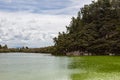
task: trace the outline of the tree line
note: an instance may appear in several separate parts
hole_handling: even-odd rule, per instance
[[[5,44],[3,47],[0,43],[0,49],[8,49],[8,46]]]
[[[67,26],[66,27],[67,31],[65,32],[59,32],[59,33],[58,37],[55,37],[54,40],[54,44],[55,42],[54,48],[52,52],[52,54],[57,55],[66,55],[66,53],[77,51],[79,51],[83,55],[86,53],[93,55],[107,55],[109,54],[120,55],[120,1],[118,0],[99,0],[97,1],[92,1],[92,3],[88,5],[86,5],[82,8],[80,10],[78,13],[77,17],[72,17],[72,19],[69,25]]]
[[[6,45],[2,45],[4,46],[0,45],[0,53],[6,53],[13,52],[17,52],[30,53],[51,53],[52,47],[52,46],[45,47],[39,48],[30,48],[26,46],[24,46],[20,48],[8,48],[8,46]]]

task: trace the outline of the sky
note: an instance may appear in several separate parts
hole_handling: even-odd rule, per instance
[[[32,48],[37,47],[44,47],[54,45],[53,40],[53,38],[57,36],[59,31],[60,32],[61,32],[66,30],[65,26],[68,25],[69,25],[72,16],[76,16],[78,11],[80,10],[80,8],[87,4],[91,3],[91,0],[0,0],[0,44],[4,45],[5,44],[12,48],[14,47],[14,48],[18,47],[27,46]]]

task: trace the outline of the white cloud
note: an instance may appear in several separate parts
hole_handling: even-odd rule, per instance
[[[41,14],[25,13],[16,12],[12,13],[4,12],[0,12],[0,39],[1,43],[8,44],[11,48],[12,46],[10,45],[16,45],[17,43],[19,47],[19,43],[21,45],[27,45],[33,47],[33,46],[40,47],[38,46],[43,46],[47,45],[52,44],[52,38],[57,35],[58,32],[61,31],[65,31],[65,25],[68,25],[70,21],[71,16],[63,15],[45,15]],[[47,42],[46,43],[48,42],[50,44],[43,44],[43,43]]]
[[[53,10],[49,9],[51,10],[43,10],[42,13],[48,14],[46,13],[51,14],[64,14],[68,15],[75,16],[82,6],[83,7],[85,5],[92,3],[90,2],[94,0],[67,0],[70,1],[69,5],[63,8],[59,9],[55,10],[57,9]]]
[[[23,46],[38,47],[52,45],[53,43],[52,37],[57,36],[57,34],[58,32],[65,31],[65,26],[68,25],[71,20],[71,17],[76,15],[80,8],[84,6],[84,4],[88,4],[92,1],[90,0],[64,0],[66,1],[65,5],[63,1],[50,0],[52,1],[50,4],[48,0],[43,0],[43,1],[46,6],[44,6],[42,2],[39,0],[3,0],[5,1],[11,3],[9,4],[4,3],[6,4],[0,6],[1,7],[0,10],[0,44],[7,44],[11,47]],[[61,7],[63,8],[55,9],[51,9],[55,7]],[[50,9],[43,9],[45,8],[49,8],[50,6]],[[65,7],[62,7],[62,3],[63,5]],[[0,4],[4,4],[2,3],[0,3]],[[54,2],[56,3],[51,3]],[[1,0],[0,1],[3,1]]]
[[[0,7],[2,7],[1,10],[10,11],[24,11],[37,13],[52,14],[62,14],[75,15],[78,11],[80,8],[84,6],[84,4],[88,4],[93,0],[63,0],[65,1],[57,0],[0,0],[0,1],[4,2],[2,1],[8,2],[12,2],[9,4],[4,3],[4,6],[3,3],[0,3],[1,6]]]

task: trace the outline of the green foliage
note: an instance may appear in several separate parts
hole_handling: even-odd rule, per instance
[[[5,53],[14,52],[18,52],[31,53],[52,53],[52,51],[51,51],[53,48],[53,46],[46,47],[38,48],[30,48],[26,46],[25,48],[24,46],[20,48],[8,48],[7,45],[2,46],[1,44],[0,46],[0,53]]]
[[[0,45],[0,49],[2,49],[2,45]]]
[[[5,44],[4,46],[0,45],[0,49],[8,49],[8,46]]]
[[[11,51],[9,50],[7,45],[2,46],[0,43],[0,53],[5,52],[6,53]]]
[[[66,26],[67,30],[66,32],[60,33],[59,33],[58,37],[54,38],[55,45],[53,50],[53,54],[58,55],[66,55],[67,52],[78,51],[82,52],[86,52],[91,53],[95,55],[107,55],[110,53],[118,55],[120,55],[120,19],[120,1],[118,0],[99,0],[96,2],[93,1],[91,4],[87,5],[86,5],[78,12],[78,16],[75,18],[76,17],[72,17],[72,21],[71,21],[69,26]]]

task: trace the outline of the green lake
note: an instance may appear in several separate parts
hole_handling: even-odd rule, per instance
[[[49,54],[44,54],[26,53],[0,53],[0,80],[120,80],[120,57],[118,56],[90,56],[72,57],[59,57],[53,56]]]

